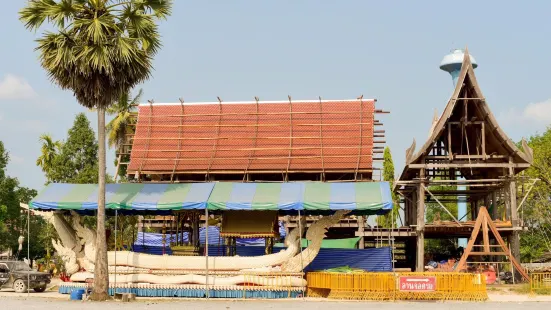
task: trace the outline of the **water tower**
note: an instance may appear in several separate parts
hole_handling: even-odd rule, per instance
[[[455,87],[461,68],[464,57],[464,49],[455,49],[449,54],[444,57],[440,65],[440,69],[449,73],[452,77],[454,87]],[[473,56],[469,55],[472,64],[474,70],[478,66]]]

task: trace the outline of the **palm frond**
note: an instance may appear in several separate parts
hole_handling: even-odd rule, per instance
[[[160,36],[156,21],[169,15],[172,7],[172,1],[162,0],[29,0],[25,8],[20,11],[20,20],[30,29],[37,30],[45,21],[59,28],[57,32],[46,32],[38,41],[37,49],[42,67],[46,70],[50,79],[64,89],[71,89],[79,103],[88,108],[109,107],[118,101],[123,94],[150,77],[153,63],[153,57],[161,46]],[[129,110],[125,106],[115,107],[116,111]]]
[[[33,0],[28,1],[28,5],[19,11],[20,18],[28,29],[36,30],[46,21],[50,22],[55,26],[59,28],[64,28],[68,22],[74,20],[76,14],[83,9],[83,1],[63,0],[57,2],[53,0]]]

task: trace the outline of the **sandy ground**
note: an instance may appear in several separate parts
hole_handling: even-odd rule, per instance
[[[378,310],[395,309],[402,309],[407,306],[409,310],[420,310],[465,309],[471,310],[475,306],[482,306],[486,309],[504,310],[513,309],[547,310],[551,308],[551,296],[543,296],[539,295],[533,296],[517,294],[507,289],[488,291],[490,301],[483,303],[451,302],[385,302],[335,301],[323,299],[267,300],[244,300],[196,299],[150,298],[140,298],[136,301],[131,303],[112,302],[96,303],[81,301],[70,301],[69,296],[57,293],[56,287],[51,290],[41,293],[31,291],[27,293],[16,293],[12,290],[4,288],[0,292],[0,309],[72,309],[84,310],[91,309],[101,309],[105,307],[112,309],[185,309],[199,309],[203,310],[220,309],[283,309],[290,310],[329,309],[333,310],[344,309],[363,309],[374,307]]]
[[[181,300],[173,301],[169,300],[159,301],[138,301],[131,303],[110,302],[96,303],[81,301],[72,301],[55,299],[10,297],[0,296],[0,302],[2,309],[23,309],[27,310],[38,309],[76,309],[80,310],[97,309],[107,309],[111,310],[124,309],[131,309],[135,310],[142,309],[154,310],[161,309],[194,309],[209,310],[220,309],[225,310],[234,309],[255,310],[270,309],[303,310],[348,309],[352,310],[356,309],[377,308],[377,310],[391,310],[408,308],[408,310],[441,310],[445,309],[458,310],[471,310],[475,307],[483,306],[487,310],[547,310],[551,308],[551,302],[498,303],[488,302],[483,304],[450,302],[445,303],[437,302],[399,302],[395,303],[355,302],[343,301],[339,302],[298,300],[266,301],[204,300]]]

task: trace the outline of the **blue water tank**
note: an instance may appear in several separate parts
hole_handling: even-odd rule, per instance
[[[77,290],[72,290],[70,296],[70,300],[82,300],[83,296],[85,292],[85,290],[83,289],[75,289]]]
[[[449,54],[444,57],[440,65],[440,69],[449,73],[452,77],[453,85],[455,87],[459,73],[461,69],[464,56],[464,50],[460,49],[455,49]],[[473,56],[469,55],[474,70],[478,66]]]

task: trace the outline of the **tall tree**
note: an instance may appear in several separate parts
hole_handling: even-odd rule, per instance
[[[140,89],[135,97],[132,98],[130,93],[124,93],[114,105],[110,106],[107,110],[107,115],[114,115],[114,118],[107,124],[108,142],[109,147],[114,147],[117,152],[120,153],[126,148],[124,147],[128,140],[129,126],[135,124],[136,118],[132,115],[140,101],[144,91]],[[126,166],[120,166],[121,161],[129,161],[129,155],[125,154],[119,154],[119,155],[116,161],[117,169],[117,174],[114,179],[118,176],[122,178],[126,175]]]
[[[50,171],[52,170],[54,161],[56,157],[59,153],[62,146],[62,143],[59,141],[54,141],[50,134],[42,134],[38,140],[42,143],[41,150],[41,154],[36,161],[36,165],[39,166],[46,175],[48,177]],[[48,178],[48,182],[53,181]]]
[[[95,264],[94,289],[91,300],[108,300],[108,279],[107,250],[105,230],[105,177],[106,171],[105,140],[105,113],[107,108],[135,86],[149,78],[152,70],[152,59],[161,46],[156,20],[168,17],[172,6],[171,0],[46,0],[28,0],[26,6],[20,12],[20,18],[29,30],[38,30],[46,20],[58,30],[45,32],[37,42],[40,62],[52,80],[62,88],[71,90],[80,104],[88,108],[96,108],[98,116],[99,162],[99,184],[97,222],[97,247]]]
[[[377,225],[387,228],[396,228],[399,217],[399,202],[394,192],[392,192],[393,207],[392,212],[388,214],[377,218]],[[390,149],[389,147],[385,147],[383,158],[383,180],[389,182],[392,189],[394,185],[395,175],[393,160]]]
[[[528,194],[529,183],[523,184],[519,181],[519,196],[523,197],[525,192],[528,196],[520,211],[524,226],[529,230],[521,232],[521,259],[528,262],[536,260],[546,253],[551,254],[551,126],[545,132],[531,136],[526,143],[533,149],[534,159],[531,167],[524,172],[524,175],[533,179],[539,179],[534,185],[531,191]]]

